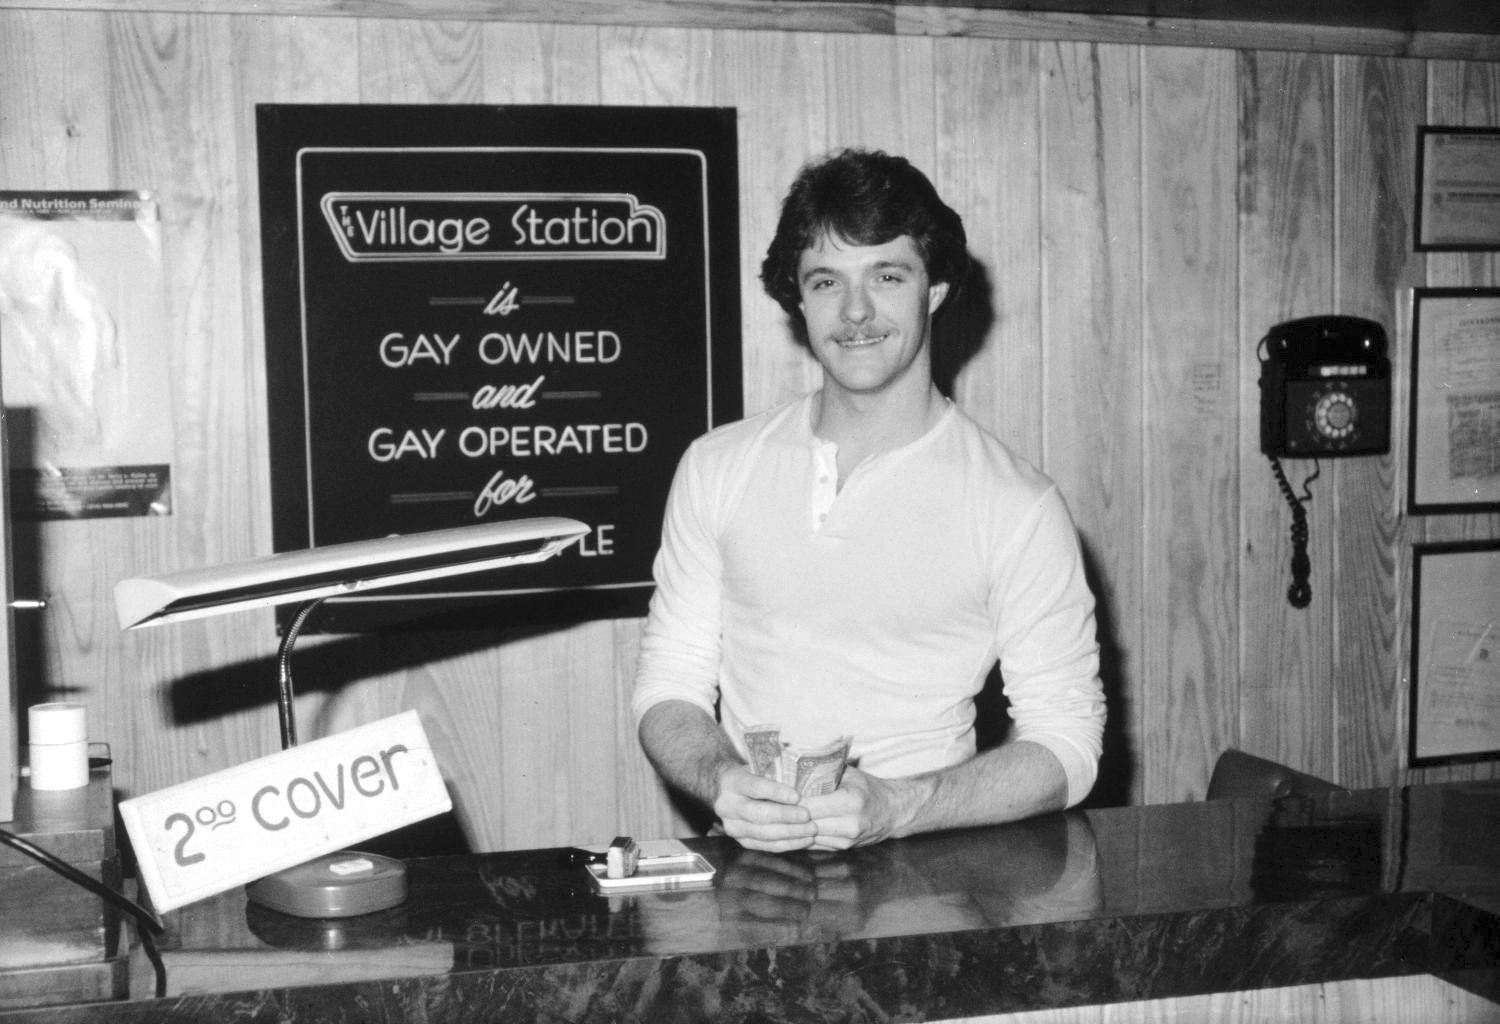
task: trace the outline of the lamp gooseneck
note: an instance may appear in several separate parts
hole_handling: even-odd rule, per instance
[[[279,645],[278,658],[278,707],[283,750],[298,744],[294,709],[294,693],[290,665],[292,652],[296,639],[310,615],[322,604],[326,597],[318,597],[301,603],[287,627]]]

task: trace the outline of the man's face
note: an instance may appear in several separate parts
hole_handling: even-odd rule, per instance
[[[801,254],[798,272],[802,310],[812,352],[825,371],[825,385],[852,393],[872,394],[903,385],[926,388],[930,380],[930,353],[927,346],[930,316],[948,293],[947,283],[930,283],[924,263],[909,235],[878,245],[856,245],[826,236]]]

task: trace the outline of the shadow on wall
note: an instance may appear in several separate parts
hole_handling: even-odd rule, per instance
[[[413,620],[406,628],[326,637],[319,644],[307,643],[293,651],[291,669],[295,692],[334,692],[358,681],[425,666],[438,659],[451,659],[539,636],[561,627],[517,627],[478,629],[453,629],[440,620]],[[274,717],[278,675],[277,656],[270,654],[187,673],[169,683],[173,725],[181,726],[209,721],[261,706]],[[309,722],[309,735],[317,728]]]
[[[1100,657],[1100,672],[1108,713],[1104,733],[1098,780],[1093,790],[1083,803],[1083,807],[1127,806],[1131,803],[1133,771],[1125,723],[1131,719],[1123,684],[1126,673],[1126,653],[1119,643],[1116,619],[1110,598],[1113,592],[1101,577],[1098,560],[1094,557],[1088,541],[1083,539],[1083,555],[1088,582],[1096,598],[1096,620]]]
[[[970,272],[956,293],[951,294],[947,304],[934,319],[932,346],[932,377],[942,394],[951,398],[957,377],[964,367],[983,347],[984,343],[996,321],[996,312],[993,306],[993,290],[987,270],[977,259],[970,263]]]
[[[0,465],[8,464],[11,477],[0,492],[8,498],[8,506],[0,512],[9,518],[9,547],[10,598],[17,600],[56,600],[47,589],[42,524],[31,508],[22,508],[22,496],[13,485],[15,468],[38,466],[36,435],[38,414],[35,408],[15,405],[0,410],[4,436],[0,440],[9,459],[0,459]],[[87,701],[90,695],[85,685],[55,678],[45,654],[47,612],[44,608],[17,607],[11,617],[12,645],[14,656],[15,704],[18,750],[24,751],[28,742],[28,716],[22,712],[31,705],[49,701]],[[65,609],[53,609],[53,615]]]

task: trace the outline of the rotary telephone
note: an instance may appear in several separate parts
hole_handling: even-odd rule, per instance
[[[1373,320],[1347,316],[1316,316],[1276,324],[1261,341],[1259,356],[1261,364],[1260,448],[1270,460],[1279,487],[1292,510],[1293,582],[1287,597],[1294,608],[1306,608],[1311,599],[1305,504],[1311,500],[1309,485],[1321,472],[1316,467],[1304,482],[1301,497],[1294,492],[1281,465],[1280,458],[1316,458],[1385,454],[1390,449],[1391,377],[1385,330]]]

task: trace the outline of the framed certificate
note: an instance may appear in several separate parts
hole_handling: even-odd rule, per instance
[[[1412,333],[1408,510],[1413,514],[1500,511],[1500,288],[1434,288],[1414,290]]]
[[[1445,544],[1418,545],[1413,548],[1409,764],[1413,767],[1500,757],[1500,544],[1499,540]]]
[[[1415,249],[1419,251],[1500,249],[1500,128],[1422,126],[1418,130],[1417,200],[1415,218]]]

